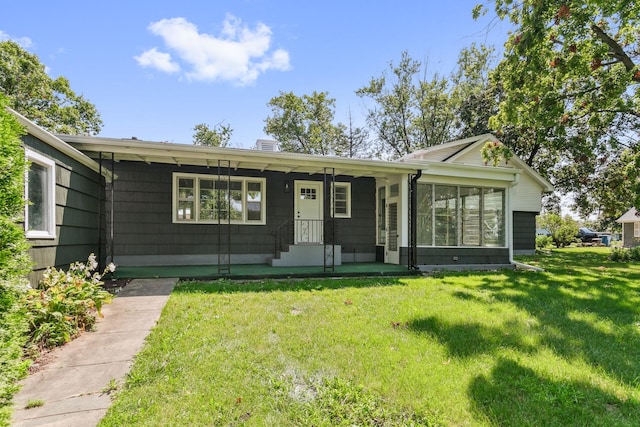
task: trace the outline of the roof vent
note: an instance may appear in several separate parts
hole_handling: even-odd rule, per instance
[[[274,152],[279,151],[278,146],[278,141],[273,140],[269,140],[259,139],[256,142],[256,149],[260,151],[265,151]]]

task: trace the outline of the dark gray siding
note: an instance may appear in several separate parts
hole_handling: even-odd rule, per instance
[[[117,175],[113,190],[113,240],[109,238],[108,247],[115,260],[129,264],[139,262],[150,265],[172,262],[177,264],[184,263],[185,257],[195,259],[199,256],[217,254],[221,235],[223,243],[228,228],[231,234],[230,254],[235,255],[249,255],[245,260],[251,260],[250,255],[272,255],[275,249],[274,229],[293,217],[294,205],[293,192],[284,192],[284,185],[287,180],[293,188],[293,180],[322,180],[324,176],[291,173],[263,172],[252,170],[231,170],[231,176],[266,177],[266,225],[172,224],[172,172],[217,175],[217,168],[211,168],[130,162],[118,162],[113,165],[113,173]],[[352,181],[352,219],[339,219],[337,224],[338,244],[342,245],[342,252],[375,252],[375,180],[368,178],[351,179],[338,176],[337,181]],[[107,236],[111,234],[111,188],[107,187],[106,195],[107,225]],[[204,258],[206,262],[217,263],[217,257]],[[112,167],[110,162],[106,162],[106,166]]]
[[[459,265],[464,266],[468,265],[509,264],[509,252],[507,248],[502,248],[454,247],[450,248],[440,247],[435,248],[431,247],[417,247],[417,264],[422,265],[435,266],[439,265],[448,266]],[[400,253],[400,263],[407,266],[408,254],[408,248],[402,247]]]
[[[515,254],[530,254],[535,253],[536,221],[537,212],[513,212],[513,248]]]
[[[55,173],[56,177],[56,239],[30,239],[30,254],[34,262],[33,270],[29,278],[33,284],[37,283],[45,269],[50,266],[58,268],[66,268],[70,263],[78,261],[86,261],[91,252],[100,257],[104,257],[104,236],[100,236],[104,229],[104,217],[101,213],[100,205],[101,185],[100,175],[77,161],[71,158],[31,135],[26,135],[22,137],[25,146],[55,161],[56,165]]]
[[[623,223],[622,225],[624,229],[623,235],[624,235],[623,247],[633,247],[640,246],[640,238],[634,237],[634,223]]]

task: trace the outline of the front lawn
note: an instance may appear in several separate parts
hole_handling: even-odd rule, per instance
[[[546,272],[512,271],[474,273],[447,273],[432,277],[248,282],[180,283],[172,295],[157,325],[101,426],[144,425],[255,425],[259,426],[408,425],[640,425],[640,265],[607,262],[607,249],[565,249],[534,257],[521,257],[520,261],[545,267]]]

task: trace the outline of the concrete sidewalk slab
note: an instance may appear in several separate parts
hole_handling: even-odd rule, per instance
[[[21,382],[22,388],[15,396],[12,426],[19,427],[45,426],[95,427],[111,405],[111,397],[103,391],[113,379],[121,385],[150,331],[156,323],[178,279],[172,278],[156,279],[136,279],[130,282],[111,303],[103,308],[104,317],[98,320],[95,331],[85,333],[75,340],[60,348],[53,350],[48,356],[50,362]],[[27,402],[36,400],[44,401],[44,405],[30,409],[24,409]]]

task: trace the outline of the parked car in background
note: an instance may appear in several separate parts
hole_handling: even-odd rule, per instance
[[[577,238],[579,239],[584,243],[588,243],[592,242],[593,239],[599,238],[599,237],[598,233],[586,227],[580,227],[578,233]]]
[[[537,228],[536,230],[536,234],[539,236],[551,236],[551,232],[547,229],[543,228]]]

